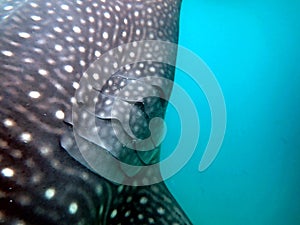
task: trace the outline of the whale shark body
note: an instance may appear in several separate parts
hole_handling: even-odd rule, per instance
[[[0,156],[0,224],[7,224],[81,225],[104,224],[135,224],[178,225],[191,223],[170,193],[163,182],[150,185],[136,186],[119,184],[102,177],[74,156],[76,146],[72,118],[72,107],[75,92],[79,87],[79,81],[82,75],[94,61],[106,52],[123,44],[143,40],[159,40],[178,43],[178,24],[181,1],[173,0],[59,0],[0,0],[0,6]],[[112,119],[104,115],[109,110],[109,102],[114,100],[114,92],[121,89],[123,84],[141,75],[152,74],[173,80],[174,68],[162,63],[147,62],[134,64],[120,69],[99,92],[101,100],[96,109],[98,127],[110,128],[106,123]],[[146,165],[157,161],[159,156],[159,147],[155,148],[150,154],[142,154],[116,142],[109,144],[115,138],[104,129],[100,135],[104,145],[98,145],[86,136],[79,134],[81,139],[117,159],[137,165]],[[134,134],[142,139],[150,135],[147,129],[149,120],[155,116],[163,116],[166,106],[165,101],[151,98],[135,105],[130,122]]]

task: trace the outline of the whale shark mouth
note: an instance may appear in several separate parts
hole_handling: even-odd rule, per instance
[[[0,73],[1,77],[0,104],[0,224],[43,224],[47,225],[92,224],[192,224],[186,216],[163,182],[145,186],[133,186],[117,184],[95,173],[88,163],[85,164],[77,150],[78,140],[110,157],[135,165],[147,165],[157,162],[159,154],[159,146],[153,145],[153,150],[146,152],[139,152],[126,145],[122,147],[111,132],[111,121],[119,121],[111,116],[113,109],[109,103],[117,101],[116,94],[125,83],[136,82],[134,76],[150,75],[172,79],[174,75],[174,68],[168,65],[153,62],[132,64],[122,67],[106,81],[102,89],[97,89],[98,103],[94,111],[90,112],[86,107],[80,108],[85,101],[80,102],[75,93],[83,87],[80,82],[82,75],[104,53],[123,44],[144,40],[158,40],[177,43],[180,1],[170,0],[163,1],[129,0],[76,0],[72,1],[62,0],[1,0],[0,5]],[[163,118],[167,103],[160,97],[149,97],[135,103],[126,102],[131,105],[129,124],[132,134],[143,140],[151,135],[148,128],[151,118],[158,117]],[[74,129],[74,120],[77,111],[80,118],[85,114],[90,114],[97,118],[97,127],[103,129],[99,132],[101,143],[95,142],[80,129]],[[138,171],[127,171],[122,176],[132,178]],[[164,91],[157,86],[151,89],[159,96]],[[73,110],[75,98],[79,111]],[[105,163],[105,157],[98,161]],[[77,140],[73,139],[78,130]]]

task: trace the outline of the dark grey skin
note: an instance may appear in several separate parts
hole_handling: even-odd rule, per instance
[[[0,86],[0,224],[86,225],[99,224],[148,224],[165,225],[192,224],[172,196],[163,182],[147,186],[134,187],[115,184],[95,173],[70,156],[73,147],[67,144],[64,138],[72,136],[72,123],[68,118],[72,110],[72,99],[81,76],[91,63],[108,50],[125,43],[142,40],[161,40],[177,43],[180,1],[174,0],[151,1],[143,0],[80,0],[82,1],[51,0],[7,1],[0,1]],[[125,148],[103,149],[99,148],[128,163],[136,163],[136,156],[134,151],[124,154]],[[157,75],[173,79],[174,69],[166,65],[153,63],[145,68],[155,67],[156,71],[166,71]],[[142,103],[149,108],[155,108],[163,116],[166,106],[162,100],[160,104],[146,101]],[[145,155],[137,157],[142,165],[158,161],[158,153],[149,158]],[[145,117],[131,120],[131,125],[145,126]],[[117,75],[124,78],[126,74],[136,72],[137,64],[132,67],[128,73],[121,70]],[[142,138],[148,136],[147,132],[135,132]],[[136,107],[141,113],[145,113],[145,109]],[[104,140],[110,140],[110,135],[104,136]],[[146,69],[142,69],[141,73],[146,73]],[[100,122],[106,118],[99,118]]]

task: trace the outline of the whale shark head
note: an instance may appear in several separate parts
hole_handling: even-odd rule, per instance
[[[123,113],[128,120],[130,134],[140,139],[147,139],[150,135],[149,125],[152,118],[157,117],[163,118],[167,104],[162,97],[165,85],[150,85],[151,98],[143,95],[144,84],[136,83],[138,78],[150,76],[173,79],[174,68],[163,63],[148,61],[123,65],[106,79],[100,89],[96,84],[92,88],[97,99],[93,111],[89,110],[89,99],[85,88],[91,87],[84,84],[83,74],[92,70],[95,61],[109,51],[127,43],[148,40],[157,40],[177,43],[180,6],[180,0],[76,0],[72,1],[62,0],[27,0],[13,1],[5,0],[0,2],[0,73],[1,77],[0,102],[0,221],[4,224],[90,224],[191,224],[189,220],[168,190],[163,182],[145,186],[131,186],[115,183],[98,174],[82,154],[82,150],[93,150],[98,154],[94,161],[101,165],[100,167],[124,178],[133,179],[140,171],[118,170],[106,160],[113,158],[134,165],[146,165],[156,163],[159,158],[159,145],[153,145],[150,151],[139,151],[128,143],[121,143],[112,132],[112,122],[120,123],[123,109],[130,104],[130,110],[128,114]],[[128,84],[132,83],[134,88],[128,96],[144,96],[134,102],[123,99],[117,94]],[[100,141],[95,141],[91,135],[84,130],[90,114],[95,118],[96,131]],[[105,65],[90,75],[97,81],[105,72]],[[175,60],[176,54],[170,54],[171,60]],[[163,98],[168,99],[168,94]]]

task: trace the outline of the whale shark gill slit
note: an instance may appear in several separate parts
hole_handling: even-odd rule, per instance
[[[2,0],[0,4],[0,107],[0,224],[7,224],[81,225],[104,224],[152,224],[171,225],[191,223],[163,182],[147,186],[129,186],[116,184],[94,173],[87,163],[82,160],[73,137],[75,131],[72,128],[72,103],[82,75],[96,59],[109,50],[125,43],[143,40],[161,40],[177,43],[180,1],[172,0],[159,1],[141,0],[28,0]],[[99,127],[108,128],[107,121],[112,119],[107,116],[111,110],[105,102],[114,101],[114,87],[121,87],[124,82],[130,82],[130,75],[150,72],[173,80],[174,68],[160,63],[137,63],[129,68],[123,68],[107,82],[115,84],[105,86],[99,93],[100,102],[95,111]],[[92,143],[95,148],[99,148],[120,160],[139,165],[146,165],[157,161],[159,154],[159,146],[147,155],[109,143],[114,140],[107,132],[103,132],[101,137],[103,141],[102,146]],[[134,132],[142,138],[150,134],[145,128],[149,120],[149,115],[163,117],[167,104],[163,101],[152,97],[140,104],[134,104],[130,126],[140,128],[143,132]],[[81,139],[88,142],[93,141],[82,134],[78,134]]]

